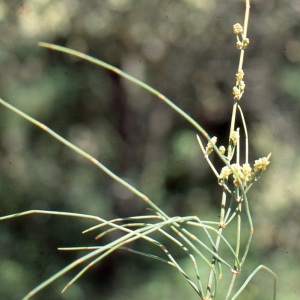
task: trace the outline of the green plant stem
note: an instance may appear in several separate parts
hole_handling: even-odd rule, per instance
[[[115,174],[106,167],[92,156],[78,147],[71,143],[67,140],[59,135],[51,129],[42,123],[31,117],[20,110],[9,104],[0,98],[0,103],[4,106],[21,116],[38,127],[45,131],[59,141],[64,144],[75,152],[89,160],[109,176],[113,179],[118,182],[126,188],[142,199],[152,208],[157,212],[165,219],[170,218],[166,214],[145,195],[121,178]]]
[[[147,84],[126,73],[119,69],[111,65],[100,60],[85,54],[78,51],[74,50],[64,47],[48,43],[43,42],[39,42],[38,45],[49,49],[62,52],[70,55],[75,56],[88,61],[95,64],[107,69],[117,74],[138,85],[156,96],[164,102],[185,119],[196,129],[209,141],[211,142],[211,138],[207,132],[197,122],[165,96]],[[233,173],[238,177],[239,177],[235,171],[230,165],[228,161],[224,156],[219,150],[217,146],[212,143],[212,147],[213,145],[214,150],[223,163],[230,168]],[[241,188],[244,192],[244,188],[242,185]]]
[[[248,284],[253,277],[261,270],[264,270],[273,276],[274,280],[273,293],[273,300],[276,300],[277,290],[277,286],[278,278],[276,274],[270,269],[267,267],[263,265],[260,265],[249,275],[247,279],[240,288],[235,294],[232,298],[231,300],[235,300],[242,292]]]
[[[233,274],[231,280],[229,287],[229,288],[226,295],[225,300],[229,300],[230,294],[231,296],[232,291],[236,278],[237,274]]]

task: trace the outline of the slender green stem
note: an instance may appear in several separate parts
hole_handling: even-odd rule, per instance
[[[169,99],[165,96],[147,84],[126,73],[119,69],[107,63],[78,51],[70,49],[65,47],[43,42],[38,43],[39,46],[62,52],[71,55],[78,57],[100,66],[109,70],[117,74],[138,85],[156,96],[164,102],[185,119],[196,129],[209,141],[211,141],[211,137],[209,135],[204,129],[204,128],[185,112],[176,105]],[[231,167],[228,161],[224,156],[219,150],[217,146],[212,143],[214,150],[219,157],[223,162],[224,164],[228,166],[237,177],[238,178],[238,174],[236,174],[235,170]],[[242,185],[240,189],[244,189]]]
[[[233,154],[233,149],[231,145],[231,136],[234,130],[235,126],[236,119],[236,115],[237,105],[238,105],[236,101],[233,106],[231,121],[230,129],[229,134],[229,138],[228,145],[229,143],[228,150],[228,160],[231,161]]]
[[[92,156],[86,152],[59,135],[51,129],[42,123],[31,117],[20,110],[9,104],[0,98],[0,103],[4,106],[23,117],[25,119],[42,129],[59,141],[64,144],[68,147],[94,164],[109,176],[116,181],[132,192],[143,200],[151,207],[157,212],[165,219],[170,218],[166,214],[145,195],[121,178],[115,174],[100,162]]]
[[[128,74],[100,60],[71,49],[56,45],[40,42],[39,46],[66,53],[83,59],[107,69],[123,77],[158,97],[186,120],[209,141],[220,159],[232,172],[239,185],[232,188],[232,184],[225,180],[221,183],[220,175],[206,153],[200,138],[197,134],[198,142],[206,160],[223,187],[220,214],[220,221],[217,228],[217,222],[202,222],[195,216],[183,217],[170,217],[145,195],[111,171],[100,162],[89,154],[62,137],[45,125],[9,104],[0,98],[0,103],[11,110],[48,133],[56,139],[94,164],[109,176],[118,182],[144,201],[157,215],[141,217],[121,218],[108,221],[96,216],[63,212],[34,210],[0,217],[0,221],[31,214],[45,214],[76,217],[94,220],[101,223],[87,229],[83,233],[104,228],[104,232],[96,236],[96,240],[117,230],[122,232],[122,236],[112,242],[100,247],[86,247],[60,248],[60,250],[86,250],[93,251],[67,266],[31,291],[24,299],[28,299],[34,295],[43,288],[73,268],[92,259],[90,263],[86,266],[64,287],[63,292],[90,268],[116,250],[124,250],[148,257],[170,265],[180,272],[196,292],[203,299],[215,299],[219,282],[222,278],[222,264],[231,269],[233,274],[229,288],[226,295],[227,300],[231,295],[237,275],[240,271],[246,259],[251,243],[254,230],[248,201],[247,194],[253,183],[246,185],[240,178],[238,173],[231,165],[232,158],[236,155],[236,165],[241,165],[240,139],[238,138],[236,147],[232,140],[232,135],[235,130],[238,109],[242,120],[245,137],[245,163],[248,163],[249,157],[248,135],[246,122],[238,100],[234,100],[230,127],[227,157],[221,153],[208,134],[197,122],[165,96],[150,86]],[[158,232],[183,250],[193,264],[197,281],[197,284],[189,277],[177,262],[169,251],[163,244],[148,235]],[[158,247],[164,252],[165,258],[131,249],[125,245],[138,239],[142,239]],[[241,261],[239,258],[241,250],[241,241],[242,207],[244,203],[250,230],[249,235]],[[210,269],[205,298],[197,262],[191,250],[195,252]],[[274,277],[274,300],[276,296],[277,277],[273,271],[262,265],[254,270],[237,292],[232,299],[236,299],[259,270],[264,269]],[[232,246],[222,233],[227,225],[236,218],[236,239],[235,246]],[[218,253],[222,241],[234,256],[234,268]],[[187,225],[200,227],[204,232],[210,243],[204,242],[187,229]],[[242,39],[246,40],[248,27],[250,7],[250,0],[245,0],[246,5]],[[241,49],[237,72],[242,72],[244,62],[245,50]],[[227,193],[231,195],[230,204],[227,203]],[[165,226],[172,229],[171,233],[167,232],[164,228]],[[209,254],[209,259],[203,254],[202,250]],[[150,223],[154,218],[157,223]],[[239,137],[239,128],[236,129]],[[131,224],[130,221],[138,221]]]
[[[249,161],[249,149],[248,138],[248,134],[246,122],[244,117],[243,112],[240,106],[238,104],[238,107],[242,121],[243,125],[243,128],[245,136],[245,163],[248,163]]]
[[[237,216],[236,233],[236,248],[235,252],[237,257],[239,257],[240,250],[241,234],[241,213],[242,205],[240,202],[238,205],[237,212]],[[238,270],[239,270],[239,261],[236,260],[235,263],[235,269]]]
[[[162,100],[197,129],[205,137],[209,140],[211,139],[208,134],[197,122],[165,96],[147,84],[130,75],[115,67],[98,59],[95,58],[78,51],[74,50],[61,46],[43,42],[38,43],[39,46],[62,52],[71,55],[78,57],[107,69],[117,74],[138,85],[151,93],[155,95]]]
[[[219,247],[221,239],[220,238],[222,235],[223,228],[222,227],[224,223],[224,219],[226,203],[226,192],[223,188],[222,199],[221,207],[220,220],[220,225],[218,232],[220,233],[218,234],[215,245],[216,244],[215,249],[216,247],[216,253],[219,249]],[[207,292],[206,297],[208,298],[210,295],[213,288],[212,283],[213,285],[213,277],[214,275],[211,269],[209,276],[207,286]],[[214,256],[211,263],[214,267],[218,261],[216,257]]]
[[[231,280],[228,290],[226,295],[225,300],[229,300],[229,298],[232,292],[232,288],[233,289],[237,274],[233,274]]]
[[[264,270],[273,276],[274,280],[273,293],[273,300],[276,300],[277,290],[277,286],[278,278],[276,274],[270,269],[267,267],[263,265],[260,265],[253,271],[244,283],[240,288],[235,294],[232,298],[232,300],[235,300],[242,292],[248,284],[250,281],[256,274],[258,272],[261,270]]]
[[[247,36],[248,26],[249,22],[250,6],[250,0],[246,0],[245,2],[246,2],[245,14],[244,21],[244,38],[248,37]]]
[[[174,265],[179,272],[185,277],[195,290],[198,294],[199,293],[198,289],[178,264],[173,257],[169,252],[162,244],[155,240],[149,237],[149,234],[156,231],[166,225],[171,224],[175,222],[180,221],[180,217],[175,217],[158,223],[149,225],[139,229],[133,231],[129,229],[116,224],[111,223],[100,218],[98,218],[110,224],[111,226],[116,227],[123,231],[128,233],[112,242],[107,244],[101,248],[97,249],[90,253],[75,261],[55,274],[47,280],[45,281],[30,292],[24,297],[24,300],[28,299],[35,295],[39,291],[66,273],[73,268],[82,263],[88,260],[93,257],[98,256],[96,259],[75,276],[73,280],[67,285],[63,291],[67,288],[85,272],[89,268],[99,261],[101,260],[114,251],[133,241],[141,238],[154,244],[161,248],[165,253],[169,259]],[[30,211],[30,212],[18,214],[20,215],[18,216],[33,213],[45,213],[45,211]],[[75,216],[74,214],[62,213],[64,214],[59,214],[59,212],[47,212],[56,215],[68,215]]]

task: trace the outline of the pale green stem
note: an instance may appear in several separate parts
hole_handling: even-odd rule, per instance
[[[263,265],[260,265],[252,272],[244,283],[241,287],[232,298],[231,300],[235,300],[241,293],[243,291],[250,281],[256,274],[258,272],[261,270],[264,270],[272,275],[274,279],[273,294],[273,300],[276,300],[277,288],[277,284],[278,280],[277,276],[272,270],[267,267]]]
[[[239,104],[238,107],[241,117],[243,125],[244,132],[245,136],[245,163],[248,163],[249,161],[249,151],[248,138],[248,134],[246,122],[241,108]]]

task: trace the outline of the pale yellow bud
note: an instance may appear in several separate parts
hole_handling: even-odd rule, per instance
[[[242,170],[242,171],[244,175],[244,180],[247,182],[251,181],[253,177],[253,174],[252,169],[249,163],[245,163],[244,165],[243,163]]]
[[[250,43],[250,42],[248,38],[244,38],[243,40],[244,50]]]
[[[230,136],[230,140],[231,140],[234,146],[236,146],[238,140],[240,136],[239,135],[237,131],[233,131]]]
[[[216,138],[215,136],[211,138],[211,141],[209,141],[206,147],[206,154],[208,155],[213,152],[214,148],[213,150],[213,145],[215,145],[217,141],[217,136]]]
[[[228,179],[228,178],[232,173],[231,169],[227,166],[224,166],[221,171],[220,176],[219,174],[219,179]]]
[[[234,173],[233,176],[234,180],[233,183],[235,186],[239,186],[241,184],[244,179],[244,174],[242,173],[241,166],[237,164],[232,164],[231,166],[237,175],[237,177]]]
[[[226,151],[225,147],[223,145],[219,147],[219,151],[222,152],[220,153],[224,155]]]
[[[244,91],[245,87],[245,85],[244,81],[240,81],[239,86],[240,86],[240,90],[243,91]]]
[[[244,46],[242,42],[238,41],[237,43],[236,41],[236,48],[239,50],[243,50],[244,48]]]
[[[243,33],[243,28],[241,24],[237,23],[233,25],[233,31],[235,35],[237,35]]]
[[[236,80],[238,83],[237,84],[241,81],[243,80],[244,74],[243,70],[239,70],[237,74],[236,75]]]
[[[270,159],[271,154],[269,154],[268,157],[264,157],[257,160],[256,159],[253,167],[254,169],[254,173],[256,174],[260,172],[264,172],[269,164],[270,163],[269,159]]]

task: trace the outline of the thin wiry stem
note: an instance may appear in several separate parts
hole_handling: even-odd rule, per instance
[[[226,296],[227,300],[231,295],[236,277],[245,261],[250,247],[253,233],[253,225],[248,200],[246,195],[253,183],[244,185],[238,174],[230,164],[236,153],[236,165],[241,165],[240,141],[236,147],[231,140],[231,136],[235,129],[237,110],[239,110],[245,135],[245,162],[248,163],[248,134],[246,124],[241,107],[237,104],[239,100],[234,101],[229,135],[228,152],[227,158],[219,151],[216,145],[212,143],[213,148],[221,160],[232,172],[239,185],[230,190],[231,186],[227,180],[221,180],[218,172],[206,154],[201,139],[197,136],[200,147],[208,163],[223,187],[219,226],[218,230],[208,224],[216,224],[216,222],[203,222],[195,217],[177,217],[171,218],[152,201],[148,197],[116,175],[95,158],[63,138],[45,125],[32,118],[21,111],[0,99],[0,103],[34,124],[77,153],[90,161],[112,178],[117,181],[143,200],[157,215],[144,217],[120,218],[108,221],[98,217],[89,215],[46,211],[29,211],[2,217],[0,221],[35,213],[77,217],[96,220],[101,223],[84,231],[85,232],[110,227],[95,237],[98,239],[116,230],[120,231],[125,235],[102,247],[93,247],[59,248],[61,250],[88,250],[92,252],[75,261],[57,273],[30,292],[24,299],[28,299],[40,290],[73,268],[91,259],[94,259],[86,266],[66,285],[65,290],[90,268],[111,253],[117,250],[125,250],[157,260],[170,265],[179,271],[202,299],[214,298],[216,295],[218,284],[222,277],[222,263],[233,271],[232,279]],[[194,120],[166,97],[151,87],[126,73],[106,63],[74,50],[47,43],[39,43],[40,46],[76,56],[108,69],[142,87],[158,97],[189,122],[211,143],[211,138],[205,130]],[[165,246],[148,235],[154,232],[159,232],[182,249],[190,259],[193,264],[197,281],[196,285],[179,265]],[[128,248],[127,244],[138,239],[142,239],[160,248],[168,259]],[[246,213],[250,229],[248,240],[241,261],[239,260],[241,244],[241,224],[242,200],[245,205]],[[191,250],[192,250],[211,268],[205,298],[199,273],[197,261]],[[236,236],[235,250],[222,234],[224,228],[235,218],[237,238]],[[221,241],[225,243],[233,255],[235,261],[234,268],[218,254]],[[274,297],[276,297],[276,290],[277,278],[272,271],[263,266],[259,266],[251,274],[232,299],[236,298],[259,270],[264,269],[274,276]],[[210,243],[205,243],[183,226],[185,225],[199,226],[204,232]],[[250,6],[250,0],[246,0],[243,39],[246,39],[248,27]],[[240,54],[238,72],[243,70],[245,50],[241,49]],[[199,247],[208,252],[212,257],[211,261],[200,251]],[[228,207],[227,201],[227,193],[232,196]],[[172,229],[172,234],[164,230],[166,226]],[[212,233],[216,233],[216,241],[213,240]],[[140,221],[133,223],[123,223],[127,221]],[[156,223],[149,223],[151,219],[155,219]]]
[[[198,134],[197,136],[196,135],[197,139],[197,140],[201,150],[202,150],[204,157],[204,158],[207,162],[211,169],[214,173],[217,178],[219,178],[219,174],[218,172],[211,161],[210,160],[208,154],[206,154],[204,147],[200,138]]]
[[[96,159],[84,151],[63,138],[45,125],[34,119],[11,105],[0,99],[0,103],[34,124],[45,131],[80,155],[86,158],[115,180],[124,186],[146,202],[153,210],[165,220],[169,220],[169,217],[145,195],[116,175]],[[116,68],[110,65],[98,60],[79,52],[62,47],[45,43],[40,43],[40,46],[46,47],[80,57],[94,63],[106,68],[118,74],[139,85],[157,96],[187,120],[198,130],[202,133],[205,138],[209,141],[211,140],[209,136],[206,132],[200,125],[163,95],[154,89],[140,81]],[[186,237],[188,233],[183,230],[180,225],[173,222],[172,228],[178,236],[186,242],[207,262],[205,258],[201,253]],[[219,151],[215,145],[213,145],[214,150],[228,167],[231,168],[229,163]],[[205,249],[211,251],[221,262],[222,260],[216,252],[210,249]],[[231,171],[235,174],[235,169]],[[242,185],[241,188],[243,190]]]
[[[162,249],[162,250],[166,255],[170,261],[176,268],[185,278],[188,282],[201,297],[201,292],[191,279],[188,276],[176,261],[165,246],[156,240],[149,237],[149,234],[168,224],[170,221],[169,219],[168,222],[165,221],[158,224],[149,226],[149,229],[147,229],[147,226],[141,229],[134,231],[134,237],[130,231],[129,236],[131,237],[124,239],[123,237],[116,240],[123,240],[114,247],[110,247],[107,245],[103,247],[110,248],[106,252],[99,256],[90,263],[77,274],[65,287],[62,292],[63,292],[70,286],[82,275],[91,267],[108,255],[117,250],[121,247],[139,238],[142,238],[148,241]],[[96,256],[103,252],[103,248],[101,249],[97,250]],[[137,231],[139,233],[135,236]],[[141,235],[140,232],[144,232]],[[113,244],[116,242],[114,240]]]
[[[180,272],[197,293],[202,294],[201,289],[201,283],[195,258],[194,257],[185,246],[172,236],[161,230],[162,227],[169,224],[187,222],[191,225],[203,226],[201,223],[189,222],[196,219],[193,217],[179,217],[171,218],[166,221],[159,222],[158,224],[136,223],[119,225],[115,222],[119,222],[123,219],[119,218],[114,220],[108,221],[102,218],[95,216],[82,214],[61,212],[32,210],[26,212],[18,213],[2,217],[0,217],[0,221],[6,220],[12,218],[33,214],[48,214],[60,216],[67,216],[85,218],[95,220],[101,223],[101,227],[109,225],[112,228],[107,229],[105,233],[109,233],[111,229],[120,230],[128,234],[104,246],[95,248],[91,247],[90,250],[94,250],[93,252],[80,258],[57,273],[31,291],[24,299],[28,299],[34,295],[39,291],[69,271],[76,266],[96,256],[98,257],[95,259],[67,284],[64,290],[66,289],[84,273],[96,263],[114,251],[135,240],[141,238],[160,247],[165,253],[169,259],[168,262]],[[152,232],[159,231],[165,235],[183,249],[190,257],[194,264],[200,288],[197,288],[193,282],[177,263],[170,253],[162,244],[148,236]],[[135,220],[161,218],[157,216],[147,216],[143,217],[139,217],[125,218]],[[133,230],[129,229],[129,225],[138,226],[144,225],[141,229]],[[83,231],[86,232],[101,228],[97,225],[89,228],[90,229]],[[207,225],[203,225],[207,229],[217,232],[214,228]],[[230,268],[230,265],[220,257],[217,258]],[[199,242],[199,240],[193,236],[186,230],[184,234],[188,234],[195,239],[194,240]],[[230,249],[230,244],[222,236],[222,238]],[[148,255],[152,257],[151,254],[145,253],[143,254]],[[213,253],[208,247],[207,250]]]
[[[133,230],[128,229],[121,226],[99,218],[106,223],[118,228],[123,231],[127,231],[128,233],[121,237],[113,241],[98,249],[97,249],[75,261],[64,268],[45,281],[30,292],[23,299],[29,299],[39,291],[66,273],[73,268],[94,257],[97,256],[93,261],[80,272],[66,286],[64,290],[66,289],[74,282],[88,269],[94,265],[94,264],[103,259],[111,253],[129,243],[133,241],[141,238],[161,248],[168,258],[173,264],[180,273],[185,277],[188,282],[194,289],[199,294],[199,290],[193,282],[183,270],[176,261],[166,248],[159,242],[149,237],[149,234],[156,231],[164,226],[180,221],[181,217],[175,217],[158,223],[149,225],[139,229]],[[30,212],[18,214],[20,215],[24,215],[32,213],[46,213],[56,215],[60,215],[75,216],[75,214],[62,213],[56,212],[34,211],[30,211]],[[10,216],[4,217],[5,219],[15,217],[12,215]]]
[[[232,298],[232,300],[235,300],[242,292],[248,284],[253,277],[261,270],[264,270],[273,276],[274,280],[273,293],[273,300],[276,300],[277,290],[277,286],[278,278],[276,274],[270,269],[267,267],[263,265],[260,265],[249,275],[247,279],[237,292],[235,294]]]
[[[238,107],[242,121],[243,125],[243,128],[245,136],[245,163],[248,163],[249,161],[249,151],[248,136],[248,132],[246,122],[244,117],[243,112],[240,106],[238,106]]]
[[[241,263],[237,258],[235,261],[235,266],[232,279],[226,298],[229,299],[236,277],[235,271],[239,272],[240,269],[246,257],[250,247],[253,231],[253,227],[251,215],[247,197],[242,183],[237,187],[236,187],[230,202],[227,212],[225,217],[226,197],[226,192],[231,190],[229,188],[225,189],[225,183],[222,195],[222,202],[220,214],[220,224],[225,226],[225,221],[227,226],[235,217],[237,217],[236,230],[236,246],[235,251],[236,257],[239,257],[241,238],[241,219],[242,201],[244,202],[249,225],[250,229],[250,233],[243,257]],[[245,133],[245,141],[246,145],[245,154],[245,163],[248,163],[248,136],[246,124],[242,111],[238,103],[239,99],[234,101],[232,112],[228,143],[227,156],[229,163],[232,160],[235,148],[231,139],[235,129],[237,109],[239,109],[243,124],[243,128]],[[243,31],[243,35],[242,33],[243,40],[247,38],[247,32],[249,20],[250,0],[246,0],[245,3],[246,4]],[[210,272],[207,289],[206,298],[208,299],[216,296],[212,289],[212,272]],[[236,165],[240,166],[241,163],[240,158],[241,153],[240,152],[239,129],[237,129],[237,137],[238,135],[236,154]],[[245,50],[241,48],[238,69],[238,73],[242,73],[243,67]],[[237,202],[237,206],[230,218],[229,216],[234,202]],[[219,173],[213,169],[214,167],[207,158],[208,162],[215,174]],[[217,250],[219,246],[220,239],[218,235],[216,242]],[[216,264],[216,259],[214,256],[212,260],[212,265]],[[202,151],[204,151],[203,145],[199,142]],[[234,173],[236,180],[239,181],[239,177]],[[220,228],[220,233],[224,228]],[[240,196],[240,191],[242,195]]]
[[[0,98],[0,103],[21,116],[25,119],[42,129],[59,141],[83,157],[84,157],[90,161],[94,164],[109,176],[116,181],[132,192],[147,203],[151,207],[162,216],[166,219],[169,217],[156,205],[149,198],[134,187],[118,176],[110,170],[100,162],[88,153],[70,142],[64,138],[42,123],[31,117],[25,113],[16,108]]]
[[[232,288],[233,289],[237,274],[233,274],[231,280],[228,290],[226,295],[225,300],[229,300],[229,298],[232,292]]]
[[[185,119],[197,130],[209,141],[211,142],[211,138],[208,133],[204,129],[204,128],[185,112],[176,105],[168,98],[147,84],[143,82],[115,67],[111,65],[100,60],[78,51],[70,49],[65,47],[43,42],[39,42],[38,45],[42,47],[48,48],[52,50],[59,51],[70,55],[75,56],[107,69],[117,74],[138,85],[142,88],[148,91],[156,96],[164,102]],[[224,164],[230,168],[233,173],[238,179],[238,175],[225,158],[216,146],[212,143],[214,150]],[[244,187],[241,185],[241,188],[244,192]],[[43,123],[42,125],[46,127]]]
[[[4,101],[5,100],[0,99],[0,103],[34,124],[42,129],[76,152],[82,156],[86,158],[101,169],[111,177],[123,185],[146,202],[153,209],[164,219],[167,220],[170,218],[150,200],[147,196],[143,194],[135,188],[120,178],[108,169],[101,163],[93,157],[68,141],[60,136],[45,125],[34,119],[23,112],[12,106]],[[182,234],[181,231],[180,225],[173,221],[174,226],[170,226],[181,238],[185,239],[185,234],[187,233]],[[38,288],[34,290],[34,294],[36,292],[57,278],[59,278],[55,275],[52,279],[37,287]],[[200,256],[204,259],[204,257],[198,249],[193,246],[197,251]],[[61,276],[65,272],[60,272],[56,275]],[[191,245],[193,245],[187,239],[185,240]],[[215,255],[217,255],[213,251],[209,249]],[[73,264],[69,267],[72,268]]]

